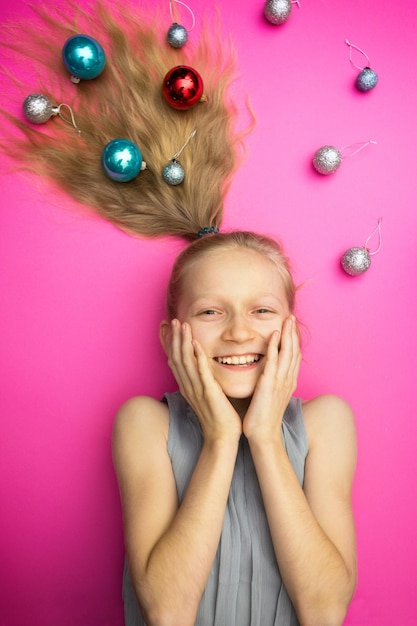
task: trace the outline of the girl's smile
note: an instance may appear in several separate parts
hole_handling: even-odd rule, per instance
[[[236,355],[219,357],[215,357],[215,360],[219,363],[226,366],[233,366],[249,367],[259,363],[263,355],[255,354],[251,354],[249,355]]]

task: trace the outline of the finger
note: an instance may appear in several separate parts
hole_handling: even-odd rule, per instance
[[[283,325],[281,339],[281,344],[279,352],[279,364],[281,368],[281,371],[288,371],[291,362],[293,357],[294,348],[293,341],[293,333],[294,321],[293,316],[289,316],[285,321]]]
[[[270,372],[273,376],[276,373],[278,365],[279,353],[279,346],[281,338],[281,332],[277,330],[272,333],[272,334],[268,343],[266,354],[266,359],[265,363],[264,372],[267,376]]]
[[[211,371],[209,360],[205,352],[197,340],[193,338],[193,346],[196,359],[197,367],[199,375],[203,385],[207,387],[215,381],[215,379],[212,370]]]
[[[180,389],[189,388],[190,384],[188,373],[184,365],[183,354],[183,339],[180,321],[174,318],[171,325],[172,332],[171,345],[171,349],[169,355],[169,365],[179,385]]]
[[[297,379],[302,357],[301,353],[299,335],[296,319],[293,318],[291,326],[291,330],[289,339],[291,343],[292,356],[289,368],[289,374],[292,375],[295,380]]]
[[[207,357],[204,351],[198,342],[194,340],[190,325],[185,322],[182,326],[182,357],[184,366],[188,379],[193,387],[194,393],[201,395],[205,383],[213,383],[213,376],[209,377],[211,373],[209,366]]]
[[[277,377],[284,384],[294,390],[296,388],[301,359],[301,352],[299,342],[299,338],[295,316],[290,315],[285,322],[282,335],[281,348],[279,355],[279,363]]]

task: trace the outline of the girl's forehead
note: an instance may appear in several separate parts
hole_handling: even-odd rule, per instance
[[[192,262],[189,269],[193,274],[206,273],[218,273],[231,274],[239,270],[243,274],[253,273],[255,270],[258,274],[279,272],[278,268],[274,262],[258,251],[246,248],[221,248],[212,250],[203,254]]]
[[[267,293],[282,298],[285,288],[281,273],[278,267],[272,260],[256,251],[248,249],[231,249],[227,248],[212,251],[201,256],[192,262],[185,273],[182,287],[183,295],[193,298],[199,297],[203,294],[229,293],[244,294],[260,294]]]

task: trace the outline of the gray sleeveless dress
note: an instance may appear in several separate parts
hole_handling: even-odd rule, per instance
[[[242,436],[229,495],[222,533],[215,559],[199,608],[195,626],[300,626],[294,609],[282,582],[275,556],[257,477],[246,438]],[[165,394],[164,401],[168,403],[170,418],[168,449],[177,486],[179,502],[183,499],[203,444],[202,432],[197,417],[180,393]],[[308,451],[308,445],[303,419],[300,399],[292,398],[284,415],[282,431],[287,453],[301,486],[303,484],[305,459]],[[137,603],[126,562],[123,583],[123,593],[126,626],[146,626]]]

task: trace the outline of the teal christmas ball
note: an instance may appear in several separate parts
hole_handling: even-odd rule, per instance
[[[74,78],[73,82],[79,82],[79,80],[88,80],[93,79],[100,75],[104,69],[106,62],[106,58],[104,50],[100,43],[88,35],[80,34],[70,37],[65,43],[62,50],[62,57],[65,66]]]
[[[118,138],[108,143],[105,147],[102,153],[102,164],[104,171],[109,178],[117,182],[128,182],[135,178],[141,171],[143,163],[142,154],[136,144],[129,140],[124,138]]]

